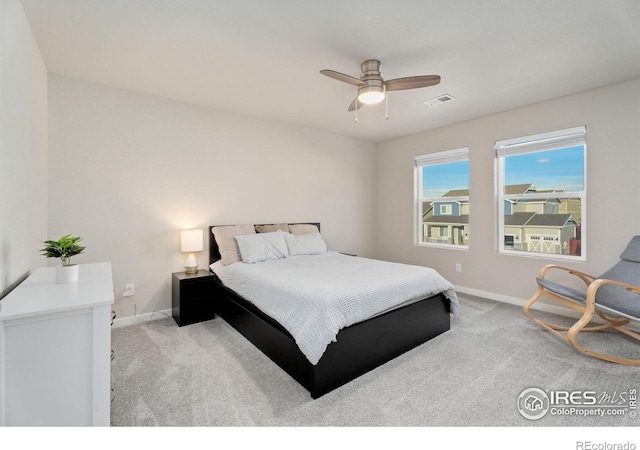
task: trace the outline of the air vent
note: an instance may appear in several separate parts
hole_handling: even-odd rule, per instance
[[[456,98],[448,94],[444,94],[442,95],[437,97],[423,102],[429,106],[435,106],[440,104],[449,102],[455,99]]]

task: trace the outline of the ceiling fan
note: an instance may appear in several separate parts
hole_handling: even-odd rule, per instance
[[[440,83],[441,77],[437,75],[414,76],[394,79],[385,81],[380,74],[381,64],[379,60],[366,60],[361,65],[361,75],[359,79],[336,71],[326,69],[320,71],[321,74],[358,87],[358,95],[348,107],[349,111],[356,110],[367,104],[375,104],[385,99],[387,91],[414,89],[436,85]]]

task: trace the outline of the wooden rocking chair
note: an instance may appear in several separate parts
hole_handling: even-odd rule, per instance
[[[598,278],[579,271],[556,265],[547,265],[540,270],[537,279],[537,290],[523,308],[525,316],[544,327],[571,344],[580,351],[600,359],[622,364],[640,365],[640,359],[623,358],[609,355],[590,350],[577,343],[576,339],[579,332],[595,332],[612,329],[640,341],[640,334],[632,331],[625,327],[633,320],[640,321],[640,236],[634,236],[620,257],[620,261]],[[558,302],[581,313],[582,317],[570,327],[555,325],[533,317],[530,311],[531,306],[542,296]],[[586,292],[571,288],[545,278],[547,274],[557,270],[566,272],[583,280],[587,286]],[[603,320],[604,324],[594,324],[588,327],[596,313]]]

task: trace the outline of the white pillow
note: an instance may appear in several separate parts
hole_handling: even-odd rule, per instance
[[[289,253],[290,256],[303,255],[311,255],[323,253],[327,251],[327,247],[323,239],[318,231],[311,233],[297,234],[283,233],[285,238]]]
[[[235,238],[237,242],[242,260],[243,262],[252,264],[257,262],[285,258],[289,255],[283,231],[279,230],[275,232],[251,234],[236,236]]]
[[[236,240],[234,238],[235,236],[242,235],[255,234],[254,224],[246,224],[244,225],[221,226],[212,228],[212,233],[218,246],[219,252],[221,256],[221,260],[224,265],[227,265],[242,261],[241,258]]]

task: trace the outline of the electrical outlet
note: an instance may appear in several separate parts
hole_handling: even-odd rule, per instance
[[[458,272],[462,272],[462,264],[460,263],[456,263],[455,268],[457,273]]]
[[[134,296],[135,291],[134,288],[134,284],[126,284],[125,287],[125,289],[123,293],[123,297],[129,297]]]

